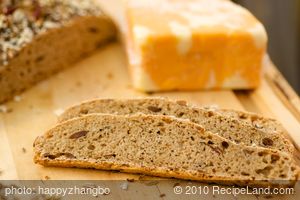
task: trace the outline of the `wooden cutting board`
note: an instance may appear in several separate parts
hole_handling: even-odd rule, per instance
[[[49,179],[98,180],[125,180],[129,178],[138,178],[136,175],[96,170],[51,168],[45,168],[33,163],[33,153],[32,145],[35,138],[42,134],[56,123],[57,115],[64,109],[85,100],[96,98],[127,98],[153,96],[159,96],[186,100],[190,103],[201,106],[206,105],[218,105],[219,107],[246,110],[259,113],[269,117],[273,117],[279,120],[287,130],[288,136],[294,143],[297,149],[297,157],[299,157],[300,135],[300,99],[287,83],[271,62],[267,62],[267,69],[261,87],[252,91],[233,91],[229,90],[217,91],[170,92],[150,94],[141,93],[132,88],[127,68],[126,56],[122,44],[116,42],[100,49],[89,57],[76,64],[71,68],[60,73],[42,82],[18,97],[4,105],[8,109],[8,113],[0,113],[0,179],[4,180],[11,179]],[[122,7],[118,0],[109,1],[99,0],[105,9],[119,22],[123,21]],[[148,198],[157,197],[165,186],[161,185],[151,189]],[[173,196],[165,197],[175,199],[180,197]]]

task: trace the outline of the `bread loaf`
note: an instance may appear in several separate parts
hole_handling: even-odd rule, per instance
[[[36,83],[61,70],[68,67],[73,63],[86,56],[97,48],[114,38],[116,33],[116,28],[112,22],[99,8],[93,0],[36,0],[38,1],[27,0],[9,1],[0,1],[1,8],[0,19],[0,31],[1,35],[0,40],[0,103],[5,101]]]
[[[57,125],[42,136],[38,137],[34,143],[35,162],[47,166],[91,168],[107,170],[118,170],[123,172],[140,173],[149,175],[215,182],[254,185],[275,185],[279,184],[291,185],[296,181],[298,174],[298,169],[290,155],[280,151],[258,147],[252,147],[236,144],[215,134],[205,130],[200,126],[187,120],[181,120],[173,117],[156,115],[137,115],[127,116],[121,115],[91,114],[85,116],[72,119]]]
[[[59,117],[59,121],[62,121],[87,114],[94,113],[125,114],[135,114],[139,112],[146,114],[165,115],[172,115],[179,118],[187,119],[203,126],[206,130],[210,131],[237,143],[243,143],[249,146],[253,145],[275,149],[291,153],[293,152],[294,148],[290,141],[287,140],[281,133],[267,130],[261,130],[249,123],[227,115],[221,115],[219,112],[190,106],[184,101],[173,101],[165,99],[155,98],[147,98],[145,99],[128,99],[122,100],[102,99],[86,102],[75,106],[68,109]]]

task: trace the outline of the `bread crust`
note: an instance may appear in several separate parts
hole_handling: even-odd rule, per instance
[[[197,181],[205,183],[213,183],[227,185],[247,186],[252,187],[273,187],[271,188],[280,187],[294,187],[296,183],[298,178],[296,180],[286,181],[281,181],[281,184],[275,183],[269,182],[271,181],[257,180],[253,181],[249,180],[237,180],[221,177],[214,176],[212,177],[202,174],[199,176],[192,175],[184,172],[180,172],[168,171],[156,168],[151,169],[143,167],[130,167],[119,165],[112,163],[103,163],[99,164],[75,160],[67,160],[63,161],[61,160],[53,161],[45,160],[40,157],[40,154],[36,154],[34,157],[34,163],[42,165],[46,167],[54,167],[77,168],[81,168],[102,170],[109,171],[117,171],[125,173],[136,174],[140,174],[158,177],[167,178],[175,178],[179,179]]]
[[[59,26],[48,29],[45,31],[33,36],[31,42],[27,43],[9,60],[7,65],[0,65],[0,104],[11,99],[16,95],[29,88],[40,81],[70,66],[82,58],[91,54],[94,50],[115,39],[116,37],[116,27],[110,18],[100,12],[98,16],[94,15],[78,16],[73,18]]]

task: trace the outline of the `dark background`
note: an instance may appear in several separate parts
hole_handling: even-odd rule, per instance
[[[300,0],[234,0],[238,3],[249,9],[266,27],[269,39],[268,50],[270,56],[272,60],[291,85],[295,89],[299,96],[300,92],[300,61],[299,57],[300,53],[300,39]]]

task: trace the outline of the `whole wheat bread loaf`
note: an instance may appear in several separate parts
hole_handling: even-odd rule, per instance
[[[146,114],[165,115],[172,115],[178,118],[188,119],[195,123],[202,125],[205,129],[214,133],[217,133],[221,136],[238,143],[243,143],[249,146],[253,145],[275,149],[291,153],[293,152],[294,148],[290,141],[285,138],[281,133],[267,130],[259,130],[249,123],[227,115],[223,115],[216,111],[190,106],[184,101],[175,101],[159,98],[144,98],[142,99],[122,99],[124,100],[102,99],[85,102],[67,109],[59,118],[59,121],[64,121],[69,119],[87,114],[94,113],[125,114],[135,114],[139,112]]]
[[[264,148],[239,145],[210,132],[206,131],[200,126],[189,121],[167,116],[155,115],[123,115],[92,114],[72,119],[59,124],[35,140],[34,144],[35,162],[45,166],[77,167],[84,168],[93,168],[107,170],[116,170],[133,173],[140,173],[149,175],[215,182],[224,182],[253,185],[293,184],[298,175],[298,168],[289,154],[280,151]]]
[[[35,1],[29,0],[9,1],[0,1],[0,31],[1,35],[0,40],[0,103],[4,102],[25,89],[59,71],[70,66],[73,63],[84,57],[96,49],[114,38],[116,34],[116,28],[112,22],[99,8],[93,0],[41,0]]]

